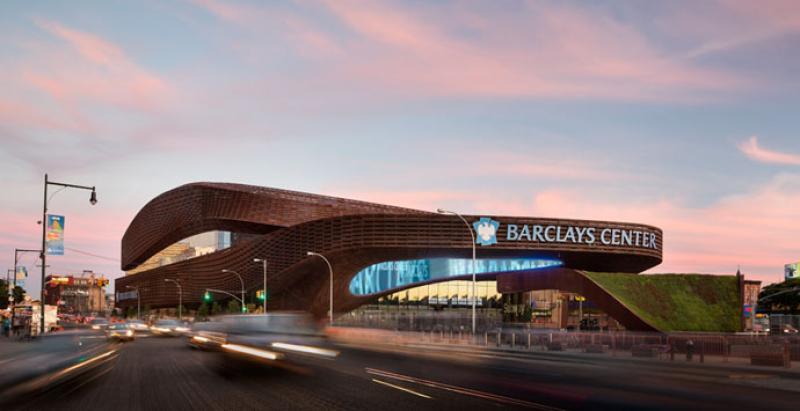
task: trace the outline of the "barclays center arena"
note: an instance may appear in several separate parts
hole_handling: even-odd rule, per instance
[[[244,291],[245,305],[256,311],[262,311],[265,287],[267,310],[304,310],[323,318],[328,315],[332,292],[334,317],[338,323],[404,320],[408,327],[439,319],[461,320],[471,314],[473,304],[484,329],[498,322],[523,322],[535,327],[564,328],[592,327],[651,331],[656,328],[591,276],[592,272],[612,272],[634,277],[662,261],[662,231],[654,226],[633,223],[492,215],[459,215],[454,213],[427,211],[272,188],[237,184],[200,182],[179,186],[152,199],[137,214],[122,237],[122,268],[128,275],[116,280],[117,306],[125,311],[139,304],[154,312],[167,313],[181,302],[191,311],[206,303],[224,303]]]

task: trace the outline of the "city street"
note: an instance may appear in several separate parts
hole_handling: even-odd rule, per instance
[[[480,409],[494,408],[573,409],[789,409],[800,398],[798,373],[777,368],[773,370],[751,369],[747,372],[731,367],[705,367],[678,363],[633,361],[579,354],[546,353],[528,354],[492,353],[464,350],[443,350],[429,351],[429,347],[374,350],[342,347],[341,356],[335,360],[304,359],[283,367],[271,367],[234,361],[219,354],[189,349],[184,338],[164,338],[146,337],[119,346],[118,356],[104,368],[42,395],[13,404],[13,409],[81,409],[101,407],[105,409],[210,409],[217,410],[250,409]]]

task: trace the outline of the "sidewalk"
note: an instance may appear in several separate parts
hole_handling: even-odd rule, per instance
[[[504,354],[522,358],[587,360],[604,362],[610,364],[617,362],[632,364],[645,364],[660,367],[726,370],[733,373],[745,374],[766,373],[793,379],[800,379],[800,362],[793,361],[790,368],[771,366],[761,366],[751,365],[749,357],[725,357],[717,355],[705,355],[702,362],[700,353],[694,353],[693,361],[687,361],[685,354],[676,353],[672,361],[669,352],[656,357],[634,357],[630,350],[608,350],[602,353],[587,353],[582,349],[566,348],[562,351],[550,351],[541,345],[532,345],[529,350],[526,342],[513,348],[507,345],[499,346],[491,342],[487,346],[481,341],[477,344],[470,344],[463,339],[431,339],[419,333],[343,328],[331,328],[330,333],[332,339],[366,348],[380,345],[386,347],[431,350],[442,352],[459,352],[477,354]]]

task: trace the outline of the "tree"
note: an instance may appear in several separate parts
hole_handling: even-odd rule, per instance
[[[5,280],[0,280],[0,309],[5,309],[7,308],[9,303],[8,298],[8,286]]]
[[[529,304],[525,304],[522,312],[519,318],[521,322],[525,322],[527,323],[531,322],[532,318],[532,309],[530,305]]]
[[[209,306],[205,302],[200,305],[200,306],[197,312],[197,317],[200,319],[206,319],[209,315]]]
[[[128,308],[125,315],[126,318],[135,318],[137,313],[135,308],[133,307],[128,307]]]
[[[13,294],[15,303],[18,304],[23,301],[24,301],[25,290],[21,287],[20,286],[16,286],[13,290]]]
[[[241,307],[238,301],[236,300],[230,300],[227,306],[227,312],[233,314],[237,314],[241,312]]]
[[[150,313],[151,309],[149,304],[146,304],[143,308],[141,313],[143,317],[148,317]]]
[[[216,301],[215,300],[212,304],[211,309],[211,315],[217,315],[221,313],[222,313],[222,308],[218,302]]]

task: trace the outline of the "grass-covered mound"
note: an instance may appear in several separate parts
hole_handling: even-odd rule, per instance
[[[635,275],[624,273],[606,273],[584,272],[587,276],[618,299],[631,310],[660,331],[716,331],[731,332],[740,330],[740,310],[736,276],[723,276],[692,274],[679,274]]]

